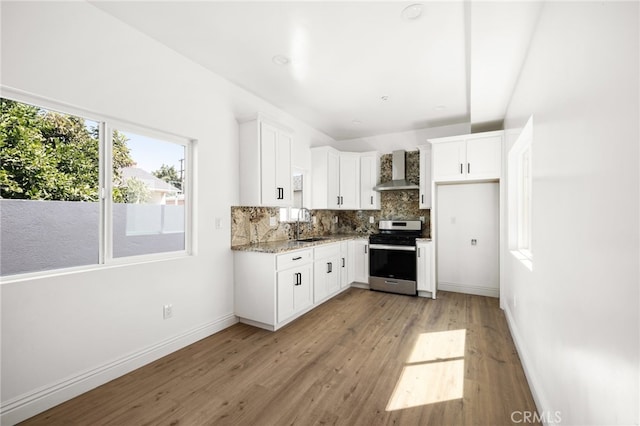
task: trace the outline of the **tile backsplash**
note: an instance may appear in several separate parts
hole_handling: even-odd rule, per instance
[[[426,219],[423,228],[423,237],[430,237],[430,210],[419,210],[419,190],[414,190],[381,191],[381,210],[312,210],[311,214],[316,220],[315,224],[301,224],[301,236],[305,237],[352,233],[365,235],[378,232],[378,221],[382,219],[417,219],[422,216]],[[232,206],[231,211],[231,246],[262,242],[295,239],[296,223],[284,222],[279,222],[279,207],[258,207]],[[406,179],[414,184],[419,184],[419,151],[411,151],[406,153]],[[391,154],[381,155],[381,182],[391,181]],[[270,226],[270,217],[276,217],[276,226]],[[372,216],[374,224],[369,223]],[[335,224],[335,217],[339,219]]]

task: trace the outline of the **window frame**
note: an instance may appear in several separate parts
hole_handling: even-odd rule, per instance
[[[533,167],[533,151],[532,147],[533,137],[533,116],[531,116],[517,138],[508,155],[508,220],[509,224],[508,235],[509,248],[513,256],[520,261],[532,271],[533,265],[532,217],[533,195]]]
[[[192,138],[138,124],[106,115],[97,113],[45,97],[33,94],[20,90],[0,85],[0,97],[68,115],[72,115],[98,123],[99,137],[99,208],[100,212],[99,227],[99,251],[98,263],[0,276],[1,284],[96,270],[118,266],[139,264],[193,256],[196,250],[194,245],[195,219],[194,211],[195,199],[194,183],[197,140]],[[185,215],[184,222],[185,245],[183,250],[113,258],[113,232],[112,163],[112,133],[115,128],[183,146],[185,150],[184,167],[185,171],[183,187]]]

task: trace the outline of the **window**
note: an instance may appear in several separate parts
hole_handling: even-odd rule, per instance
[[[190,200],[188,190],[191,147],[189,140],[142,129],[131,132],[117,126],[116,122],[87,117],[84,113],[70,114],[36,105],[39,101],[28,103],[2,97],[0,125],[0,275],[5,276],[108,263],[136,256],[157,256],[161,253],[186,254],[189,250],[188,233]]]
[[[509,153],[508,160],[508,199],[509,245],[511,252],[527,266],[532,269],[532,159],[533,117],[531,117],[519,135]]]
[[[117,166],[113,167],[112,186],[113,202],[112,206],[113,218],[112,224],[113,258],[155,253],[179,251],[185,250],[185,197],[182,189],[185,183],[185,162],[187,147],[183,145],[124,131],[114,130],[112,134],[112,163]],[[129,154],[125,163],[121,160],[123,151]]]

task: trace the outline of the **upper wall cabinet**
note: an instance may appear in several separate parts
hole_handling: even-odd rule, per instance
[[[344,153],[327,146],[311,148],[312,168],[312,209],[358,209],[360,198],[360,158],[358,153]]]
[[[500,179],[501,175],[501,166],[503,131],[482,133],[428,140],[432,145],[432,176],[434,182],[453,181]]]
[[[380,210],[380,192],[372,189],[379,183],[380,169],[380,158],[377,152],[369,152],[360,154],[360,209],[365,210]]]
[[[283,207],[292,205],[291,156],[292,137],[291,133],[278,125],[259,115],[257,119],[242,123],[239,128],[240,156],[240,204],[250,206],[276,206]]]
[[[419,193],[419,209],[431,209],[432,178],[431,171],[431,146],[419,146],[420,163],[419,180]]]

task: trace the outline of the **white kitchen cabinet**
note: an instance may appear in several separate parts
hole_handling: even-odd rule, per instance
[[[354,240],[354,256],[353,260],[354,266],[354,282],[368,284],[369,276],[369,241],[364,239]]]
[[[431,172],[433,181],[438,182],[469,181],[501,179],[501,167],[503,132],[497,131],[467,135],[434,139],[429,140],[432,146]]]
[[[340,245],[340,288],[344,288],[350,285],[353,280],[352,253],[353,253],[352,247],[353,247],[350,241],[343,241],[339,243]]]
[[[420,146],[419,149],[420,160],[419,181],[419,209],[431,209],[431,204],[432,183],[431,174],[431,148],[428,146]]]
[[[240,204],[250,206],[276,206],[283,207],[292,205],[291,160],[291,154],[292,138],[291,133],[275,123],[269,121],[261,116],[257,118],[240,124],[239,133],[240,173]]]
[[[340,283],[341,263],[341,243],[335,243],[316,247],[314,250],[314,283],[313,300],[315,304],[325,300],[339,291],[341,287]]]
[[[339,155],[339,184],[340,208],[356,210],[360,208],[360,155],[357,153],[351,153],[341,152]]]
[[[380,158],[377,152],[369,152],[360,154],[360,210],[380,210],[380,192],[372,189],[379,183],[380,177]]]
[[[350,209],[355,210],[359,209],[360,197],[360,158],[358,153],[346,153],[340,152],[330,147],[317,147],[311,149],[312,155],[312,168],[311,172],[312,186],[311,209]]]
[[[436,295],[435,283],[433,275],[433,256],[432,249],[433,245],[431,241],[418,241],[416,246],[417,266],[417,288],[419,296],[426,296],[425,292],[430,292],[431,297],[435,299]]]
[[[312,263],[308,263],[301,266],[277,272],[277,322],[281,323],[309,307],[313,304],[312,289],[313,278]]]
[[[313,307],[313,249],[303,249],[277,255],[269,253],[238,251],[234,252],[235,291],[234,312],[243,322],[274,331]]]

